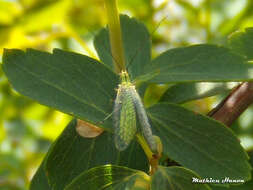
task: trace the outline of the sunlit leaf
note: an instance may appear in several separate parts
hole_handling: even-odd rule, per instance
[[[32,11],[28,13],[30,14],[25,14],[18,24],[18,27],[22,28],[22,30],[29,32],[36,32],[38,31],[52,29],[52,27],[57,25],[59,26],[63,26],[66,21],[66,16],[70,7],[71,1],[69,0],[59,0],[61,1],[57,1],[49,3],[48,2],[46,6],[41,6],[36,9],[32,9]]]
[[[146,173],[128,168],[124,167],[109,165],[104,165],[106,166],[101,166],[94,168],[91,169],[83,173],[73,180],[66,188],[66,190],[70,190],[83,189],[87,190],[102,189],[107,190],[111,189],[116,190],[148,190],[149,188],[149,177]]]
[[[130,145],[125,151],[119,152],[116,148],[114,144],[114,138],[111,133],[105,132],[95,138],[84,138],[79,135],[76,131],[75,127],[77,123],[74,119],[67,127],[60,136],[55,143],[49,153],[48,158],[46,162],[46,170],[50,185],[51,185],[54,190],[61,190],[75,178],[83,172],[89,169],[100,165],[111,164],[120,165],[148,172],[148,163],[145,155],[142,149],[139,144],[135,141],[130,144]]]
[[[8,25],[12,24],[15,19],[16,15],[17,17],[21,12],[21,7],[19,6],[17,2],[0,1],[0,25]]]
[[[253,28],[246,28],[244,32],[236,32],[231,35],[228,42],[229,42],[230,47],[237,53],[238,53],[244,56],[249,60],[253,60]]]
[[[51,190],[51,187],[49,185],[47,176],[45,168],[45,162],[44,160],[33,177],[31,182],[30,185],[29,190]]]
[[[151,190],[167,190],[171,189],[176,190],[211,190],[209,186],[205,184],[197,184],[192,182],[194,177],[195,178],[200,179],[198,175],[197,175],[193,172],[191,170],[180,167],[165,167],[159,166],[157,171],[156,172],[152,177],[151,182]]]

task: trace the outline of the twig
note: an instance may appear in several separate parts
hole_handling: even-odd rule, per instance
[[[216,120],[217,120],[223,123],[229,127],[253,102],[253,82],[244,82],[239,85],[233,89],[229,95],[212,110],[207,114],[209,116]],[[166,162],[167,166],[181,165],[174,161],[169,159]]]
[[[223,123],[228,126],[230,126],[253,102],[253,82],[244,82],[234,88],[230,94],[210,112],[207,115]]]

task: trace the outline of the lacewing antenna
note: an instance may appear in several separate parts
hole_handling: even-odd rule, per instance
[[[121,151],[126,149],[129,145],[135,136],[137,131],[136,122],[136,112],[137,114],[140,125],[140,130],[143,136],[147,142],[152,152],[157,153],[157,147],[156,142],[152,134],[151,126],[148,119],[144,106],[140,97],[134,86],[130,81],[127,71],[122,71],[120,74],[121,76],[121,82],[117,91],[117,95],[114,104],[113,112],[106,116],[102,122],[106,121],[109,117],[113,116],[114,126],[114,132],[115,134],[114,139],[116,148]],[[134,54],[130,61],[126,66],[126,70],[130,67],[133,62],[135,57],[137,56],[144,44],[145,40],[144,39],[136,49]],[[101,45],[108,54],[112,57],[113,61],[118,62],[113,56],[110,50],[108,50],[105,45],[105,41],[100,41]],[[166,15],[157,25],[151,34],[149,39],[159,27],[162,22],[168,17]]]
[[[126,66],[127,71],[128,69],[133,62],[135,57],[138,55],[138,51],[139,53],[141,49],[144,45],[144,41],[142,41],[139,46],[138,49],[137,47],[133,56],[130,60],[130,61]],[[155,27],[151,33],[149,39],[152,40],[152,37],[153,35],[157,30],[161,24],[166,18],[167,20],[168,15],[167,15],[163,17]]]
[[[128,70],[128,69],[132,64],[135,58],[141,50],[144,45],[145,40],[143,41],[142,41],[136,49],[134,55],[130,58],[130,62],[128,63],[126,63],[126,70]],[[148,38],[151,39],[152,39],[153,34],[155,33],[161,24],[168,16],[169,15],[167,15],[163,17],[155,27]],[[107,49],[104,41],[102,43],[100,40],[99,44],[100,42],[101,47],[103,47],[103,48],[112,58],[114,62],[118,63],[114,56],[112,54],[111,50],[109,50]],[[89,30],[90,33],[94,36],[95,36],[94,32],[93,32]]]

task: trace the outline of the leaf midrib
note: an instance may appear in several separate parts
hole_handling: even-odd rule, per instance
[[[73,98],[79,102],[85,105],[87,105],[93,108],[106,115],[107,113],[103,110],[99,108],[94,104],[90,104],[82,99],[81,99],[73,94],[68,92],[69,91],[66,91],[62,88],[58,86],[53,84],[54,83],[50,83],[50,81],[45,80],[39,77],[40,76],[36,74],[28,69],[24,67],[22,67],[18,64],[15,62],[12,63],[15,65],[25,72],[26,72],[43,83],[47,84],[47,85],[56,89],[59,91],[64,93],[64,94],[69,96]]]

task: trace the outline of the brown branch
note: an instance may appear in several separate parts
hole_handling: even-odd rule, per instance
[[[244,82],[239,85],[232,90],[229,95],[212,110],[207,115],[223,123],[228,126],[229,126],[247,109],[253,102],[253,82]],[[166,161],[167,166],[179,166],[181,165],[176,162],[172,160],[168,159]]]
[[[229,126],[247,109],[253,102],[253,82],[244,82],[239,85],[233,89],[231,93],[219,104],[212,111],[208,113],[208,117],[209,116],[223,123],[228,126]]]

